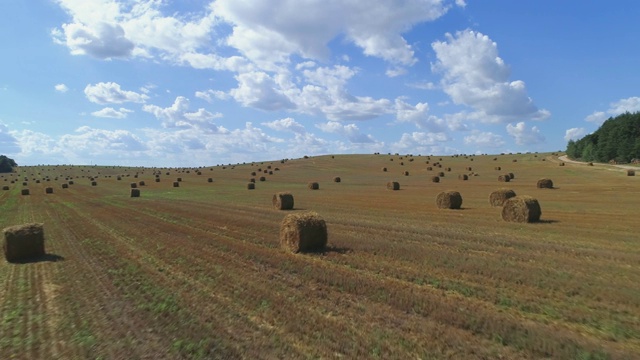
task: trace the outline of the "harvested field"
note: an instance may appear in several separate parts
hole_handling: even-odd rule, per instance
[[[193,171],[181,174],[187,187],[173,188],[172,181],[154,182],[152,171],[139,168],[80,166],[19,168],[15,179],[31,178],[31,173],[49,174],[51,182],[30,182],[31,196],[21,196],[20,182],[0,194],[0,227],[45,222],[48,254],[38,261],[22,263],[0,262],[0,353],[3,358],[38,359],[275,358],[298,359],[318,358],[585,359],[635,359],[640,351],[640,297],[636,289],[640,279],[640,246],[635,235],[635,216],[640,198],[640,177],[630,177],[605,163],[592,167],[568,163],[561,167],[555,156],[526,154],[474,156],[474,171],[484,175],[460,182],[453,175],[433,184],[421,156],[403,166],[413,176],[403,177],[402,191],[385,191],[381,186],[389,181],[389,173],[379,169],[391,165],[390,173],[400,175],[400,167],[386,155],[317,156],[278,163],[281,172],[250,192],[246,186],[252,164],[207,168],[206,173],[217,179],[214,187]],[[297,208],[285,214],[317,211],[326,222],[328,238],[324,252],[295,255],[281,248],[279,235],[284,212],[274,211],[268,197],[285,190],[295,193]],[[517,194],[534,195],[544,209],[540,223],[507,223],[486,198],[496,187],[495,165],[519,175],[509,185]],[[438,193],[450,184],[464,196],[464,210],[445,212],[432,204]],[[137,174],[147,183],[144,196],[131,200],[127,183],[115,177]],[[339,176],[349,181],[325,186],[322,191],[305,191],[308,179],[323,179]],[[543,175],[561,185],[553,191],[536,190],[533,184]],[[454,169],[464,169],[469,160],[461,156],[440,160]],[[45,186],[59,186],[73,177],[77,184],[47,196]],[[178,174],[179,169],[154,169],[161,173]],[[88,178],[97,176],[101,186],[92,187]]]

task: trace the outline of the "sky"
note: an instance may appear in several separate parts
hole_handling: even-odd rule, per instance
[[[15,159],[19,165],[55,164],[187,167],[296,158],[306,155],[392,153],[434,155],[564,151],[568,140],[577,139],[596,130],[609,117],[640,110],[640,52],[639,1],[388,0],[6,0],[0,6],[0,153]]]

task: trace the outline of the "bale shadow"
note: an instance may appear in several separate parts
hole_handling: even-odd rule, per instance
[[[301,253],[313,255],[320,255],[318,256],[327,255],[331,253],[334,253],[342,255],[353,252],[352,248],[333,246],[335,245],[327,245],[325,248],[321,249],[310,250],[306,250],[302,252]]]
[[[18,264],[27,264],[45,262],[53,262],[64,261],[65,259],[64,257],[59,255],[53,254],[46,254],[41,256],[24,259],[23,259],[12,261],[9,263]]]
[[[557,223],[561,222],[557,220],[541,219],[534,223],[535,224],[551,224]]]

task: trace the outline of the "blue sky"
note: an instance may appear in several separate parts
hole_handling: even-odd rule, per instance
[[[164,166],[198,166],[299,157],[306,155],[353,153],[464,154],[563,150],[568,140],[593,132],[605,119],[627,111],[640,111],[640,56],[637,1],[378,0],[262,0],[33,0],[3,2],[0,35],[3,51],[0,61],[0,153],[13,158],[21,165],[50,164],[86,164]]]

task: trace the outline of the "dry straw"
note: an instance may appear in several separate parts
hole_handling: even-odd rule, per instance
[[[308,189],[314,190],[318,190],[319,188],[319,183],[315,182],[309,182],[307,185]]]
[[[387,172],[387,168],[385,167],[383,167],[382,170],[383,172]]]
[[[341,182],[341,178],[339,177],[334,177],[333,180],[333,182],[339,183]]]
[[[509,176],[511,180],[513,180],[515,176],[514,173],[510,173],[512,172],[508,173]]]
[[[6,191],[6,190],[10,190],[10,187],[6,185],[1,188]]]
[[[130,188],[133,188],[131,189],[137,188],[137,183],[133,182],[131,183],[130,184]]]
[[[544,188],[552,189],[553,187],[553,181],[550,179],[546,178],[542,178],[537,181],[537,188],[543,189]]]
[[[512,179],[511,178],[508,174],[503,174],[505,175],[501,175],[498,177],[498,181],[503,182],[508,182]]]
[[[45,189],[45,193],[48,194],[53,194],[54,190],[53,192],[53,187],[46,187]]]
[[[440,178],[437,176],[433,176],[432,178],[431,176],[431,181],[435,183],[439,183],[440,182]]]
[[[248,190],[252,190],[255,189],[255,183],[251,182],[247,183],[247,188]]]
[[[176,181],[173,182],[173,187],[178,187],[180,186],[180,182]]]
[[[560,162],[559,165],[560,166],[565,166],[565,163],[564,162]]]
[[[280,244],[282,248],[292,253],[321,251],[325,249],[328,237],[326,223],[317,213],[313,212],[290,214],[284,217],[280,229]]]
[[[213,178],[209,178],[208,177],[207,182],[212,183],[213,182]]]
[[[409,176],[409,171],[404,171],[403,174],[405,176]]]
[[[69,185],[67,183],[63,183],[62,186],[63,189],[67,189]]]
[[[130,191],[130,197],[140,197],[140,189],[136,188],[132,188]]]
[[[266,181],[266,177],[263,176],[259,178],[259,181],[263,182]]]
[[[627,171],[627,176],[635,176],[635,170],[629,169]]]
[[[531,196],[521,195],[520,196],[516,196],[509,199],[504,202],[502,212],[502,217],[504,221],[527,223],[536,222],[540,220],[541,214],[541,209],[537,200]]]
[[[22,195],[28,195],[30,194],[29,189],[22,189],[21,192]]]
[[[460,209],[462,202],[462,197],[460,193],[456,191],[443,191],[437,195],[436,200],[436,204],[438,208],[443,209]]]
[[[496,207],[497,206],[503,206],[504,202],[510,198],[515,197],[516,193],[512,190],[510,189],[506,189],[502,188],[504,189],[499,189],[492,192],[489,197],[489,201],[491,205],[492,206]]]
[[[458,177],[459,180],[467,180],[469,179],[468,175],[464,174],[460,174]]]
[[[29,224],[19,225],[8,227],[3,230],[4,236],[4,242],[3,247],[6,260],[10,262],[14,262],[42,256],[45,255],[44,232],[42,223],[31,223]]]
[[[97,182],[96,181],[92,181],[91,184],[91,186],[97,186]]]
[[[400,185],[399,182],[396,182],[392,181],[387,183],[387,189],[390,190],[398,190],[400,189]]]
[[[500,168],[502,167],[498,166],[494,168],[496,169],[495,170],[499,171],[502,169]]]
[[[287,192],[280,192],[273,195],[272,202],[274,207],[278,210],[292,210],[294,207],[294,199],[292,194]]]

